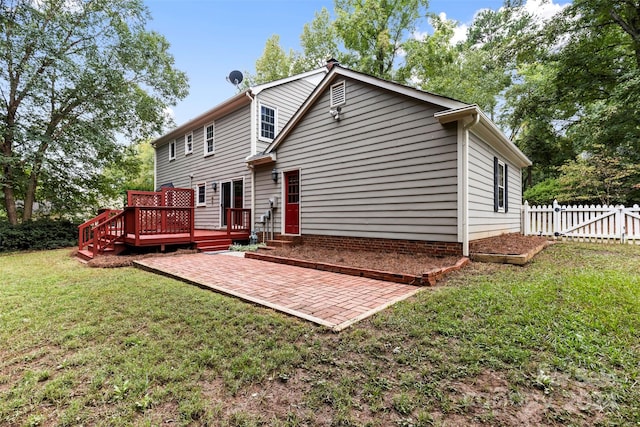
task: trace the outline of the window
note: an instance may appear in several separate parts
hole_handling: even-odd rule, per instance
[[[346,85],[344,80],[339,83],[335,84],[331,86],[330,92],[330,106],[333,107],[340,106],[346,103]]]
[[[206,206],[206,183],[200,183],[198,184],[197,185],[197,189],[196,193],[197,197],[197,201],[196,206]]]
[[[193,133],[188,133],[190,134],[185,135],[185,141],[184,139],[185,147],[185,155],[190,154],[193,152]]]
[[[273,108],[264,105],[260,105],[260,138],[264,140],[271,141],[275,138],[276,132],[276,110]]]
[[[169,159],[170,161],[175,159],[176,157],[176,145],[175,141],[171,141],[169,145]]]
[[[496,157],[494,157],[494,212],[508,212],[508,170],[507,165]]]
[[[215,128],[214,123],[210,124],[205,126],[204,131],[205,138],[204,139],[204,152],[205,156],[215,153]]]

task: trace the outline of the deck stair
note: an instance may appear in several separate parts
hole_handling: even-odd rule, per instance
[[[157,192],[128,190],[127,205],[123,210],[105,210],[79,227],[78,258],[87,261],[92,259],[97,255],[118,255],[128,248],[159,248],[163,252],[166,246],[190,246],[202,251],[216,251],[228,249],[233,241],[248,241],[250,233],[251,209],[227,208],[226,229],[216,230],[195,229],[194,189],[164,188]]]
[[[232,245],[232,239],[227,236],[223,236],[220,238],[209,238],[205,240],[196,240],[196,249],[202,252],[212,252],[217,251],[228,250],[230,245]]]

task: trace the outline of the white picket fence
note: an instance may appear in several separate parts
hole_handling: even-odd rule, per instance
[[[560,206],[556,200],[552,205],[531,206],[525,201],[523,208],[523,234],[549,236],[564,240],[617,242],[640,244],[640,208],[637,204],[632,207],[599,205],[581,206]]]

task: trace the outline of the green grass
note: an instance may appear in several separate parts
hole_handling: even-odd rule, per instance
[[[490,425],[520,425],[524,421],[540,425],[639,425],[640,417],[640,246],[562,244],[552,246],[525,267],[476,264],[452,276],[435,290],[430,289],[338,334],[296,319],[133,268],[87,269],[64,250],[0,255],[0,425],[159,425],[169,421],[179,425],[276,426],[331,425],[411,426],[483,424]]]

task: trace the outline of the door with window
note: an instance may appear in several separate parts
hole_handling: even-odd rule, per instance
[[[285,212],[285,226],[284,228],[285,234],[299,234],[300,231],[299,226],[300,219],[299,202],[300,190],[299,175],[299,171],[292,171],[284,174],[284,180],[285,192],[284,196]]]
[[[224,228],[227,224],[227,209],[234,208],[242,209],[244,196],[243,187],[243,179],[222,182],[221,187],[221,204],[220,202],[221,209],[220,216],[221,220],[220,223]]]

